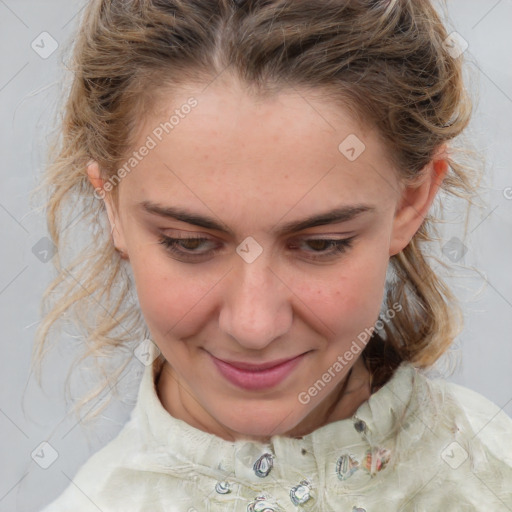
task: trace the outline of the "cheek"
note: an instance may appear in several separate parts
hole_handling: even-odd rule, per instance
[[[198,270],[192,266],[183,265],[166,257],[161,251],[148,251],[137,252],[130,260],[133,271],[141,311],[152,334],[158,338],[164,336],[185,337],[193,327],[197,328],[197,313],[200,309],[201,302],[215,284],[198,278],[197,274]]]
[[[297,284],[295,291],[310,312],[312,318],[317,317],[324,325],[330,327],[326,337],[332,338],[336,337],[351,338],[355,337],[366,328],[372,327],[377,319],[381,308],[388,262],[387,258],[375,258],[371,256],[352,260],[345,266],[341,265],[317,278],[312,283],[310,279]]]

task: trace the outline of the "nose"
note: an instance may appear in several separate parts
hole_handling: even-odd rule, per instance
[[[236,262],[236,268],[228,274],[222,293],[223,301],[219,318],[220,329],[234,337],[240,345],[247,349],[261,350],[268,346],[273,340],[285,334],[291,327],[293,316],[291,301],[292,292],[273,270],[269,267],[267,259],[263,255],[249,264],[241,259]]]

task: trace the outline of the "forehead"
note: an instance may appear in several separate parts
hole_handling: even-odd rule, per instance
[[[150,144],[152,148],[121,186],[142,200],[148,199],[167,205],[170,199],[200,206],[209,205],[218,209],[252,209],[255,216],[262,206],[279,205],[279,211],[288,211],[295,203],[297,208],[337,207],[341,202],[366,203],[370,197],[378,201],[394,196],[397,192],[395,173],[386,157],[386,150],[374,129],[361,125],[348,109],[333,104],[319,94],[291,89],[266,97],[254,95],[236,83],[216,82],[209,85],[184,87],[166,95],[161,94],[157,108],[142,122],[135,148]]]

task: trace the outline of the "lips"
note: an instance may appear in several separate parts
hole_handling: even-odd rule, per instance
[[[288,377],[295,369],[305,357],[306,353],[300,355],[292,358],[271,361],[266,363],[257,364],[237,361],[227,361],[221,360],[210,355],[216,367],[221,375],[231,383],[243,389],[250,390],[259,390],[268,389],[276,386]]]
[[[217,359],[236,368],[241,370],[256,371],[260,371],[268,369],[275,367],[301,356],[297,356],[295,357],[277,360],[265,363],[258,364],[223,360]]]

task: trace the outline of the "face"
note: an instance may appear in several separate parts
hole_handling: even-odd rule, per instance
[[[153,338],[172,370],[173,379],[167,380],[186,410],[211,432],[220,429],[249,438],[286,433],[297,427],[330,400],[360,354],[380,312],[389,257],[402,249],[416,232],[436,190],[431,180],[413,189],[403,188],[374,130],[359,125],[347,111],[313,95],[288,90],[272,98],[256,99],[233,81],[176,91],[142,123],[137,148],[150,147],[118,184],[118,207],[107,204],[117,246],[128,254],[143,315]],[[244,364],[274,366],[265,370],[235,368]],[[177,109],[172,128],[161,129]],[[343,357],[350,350],[354,358]]]

